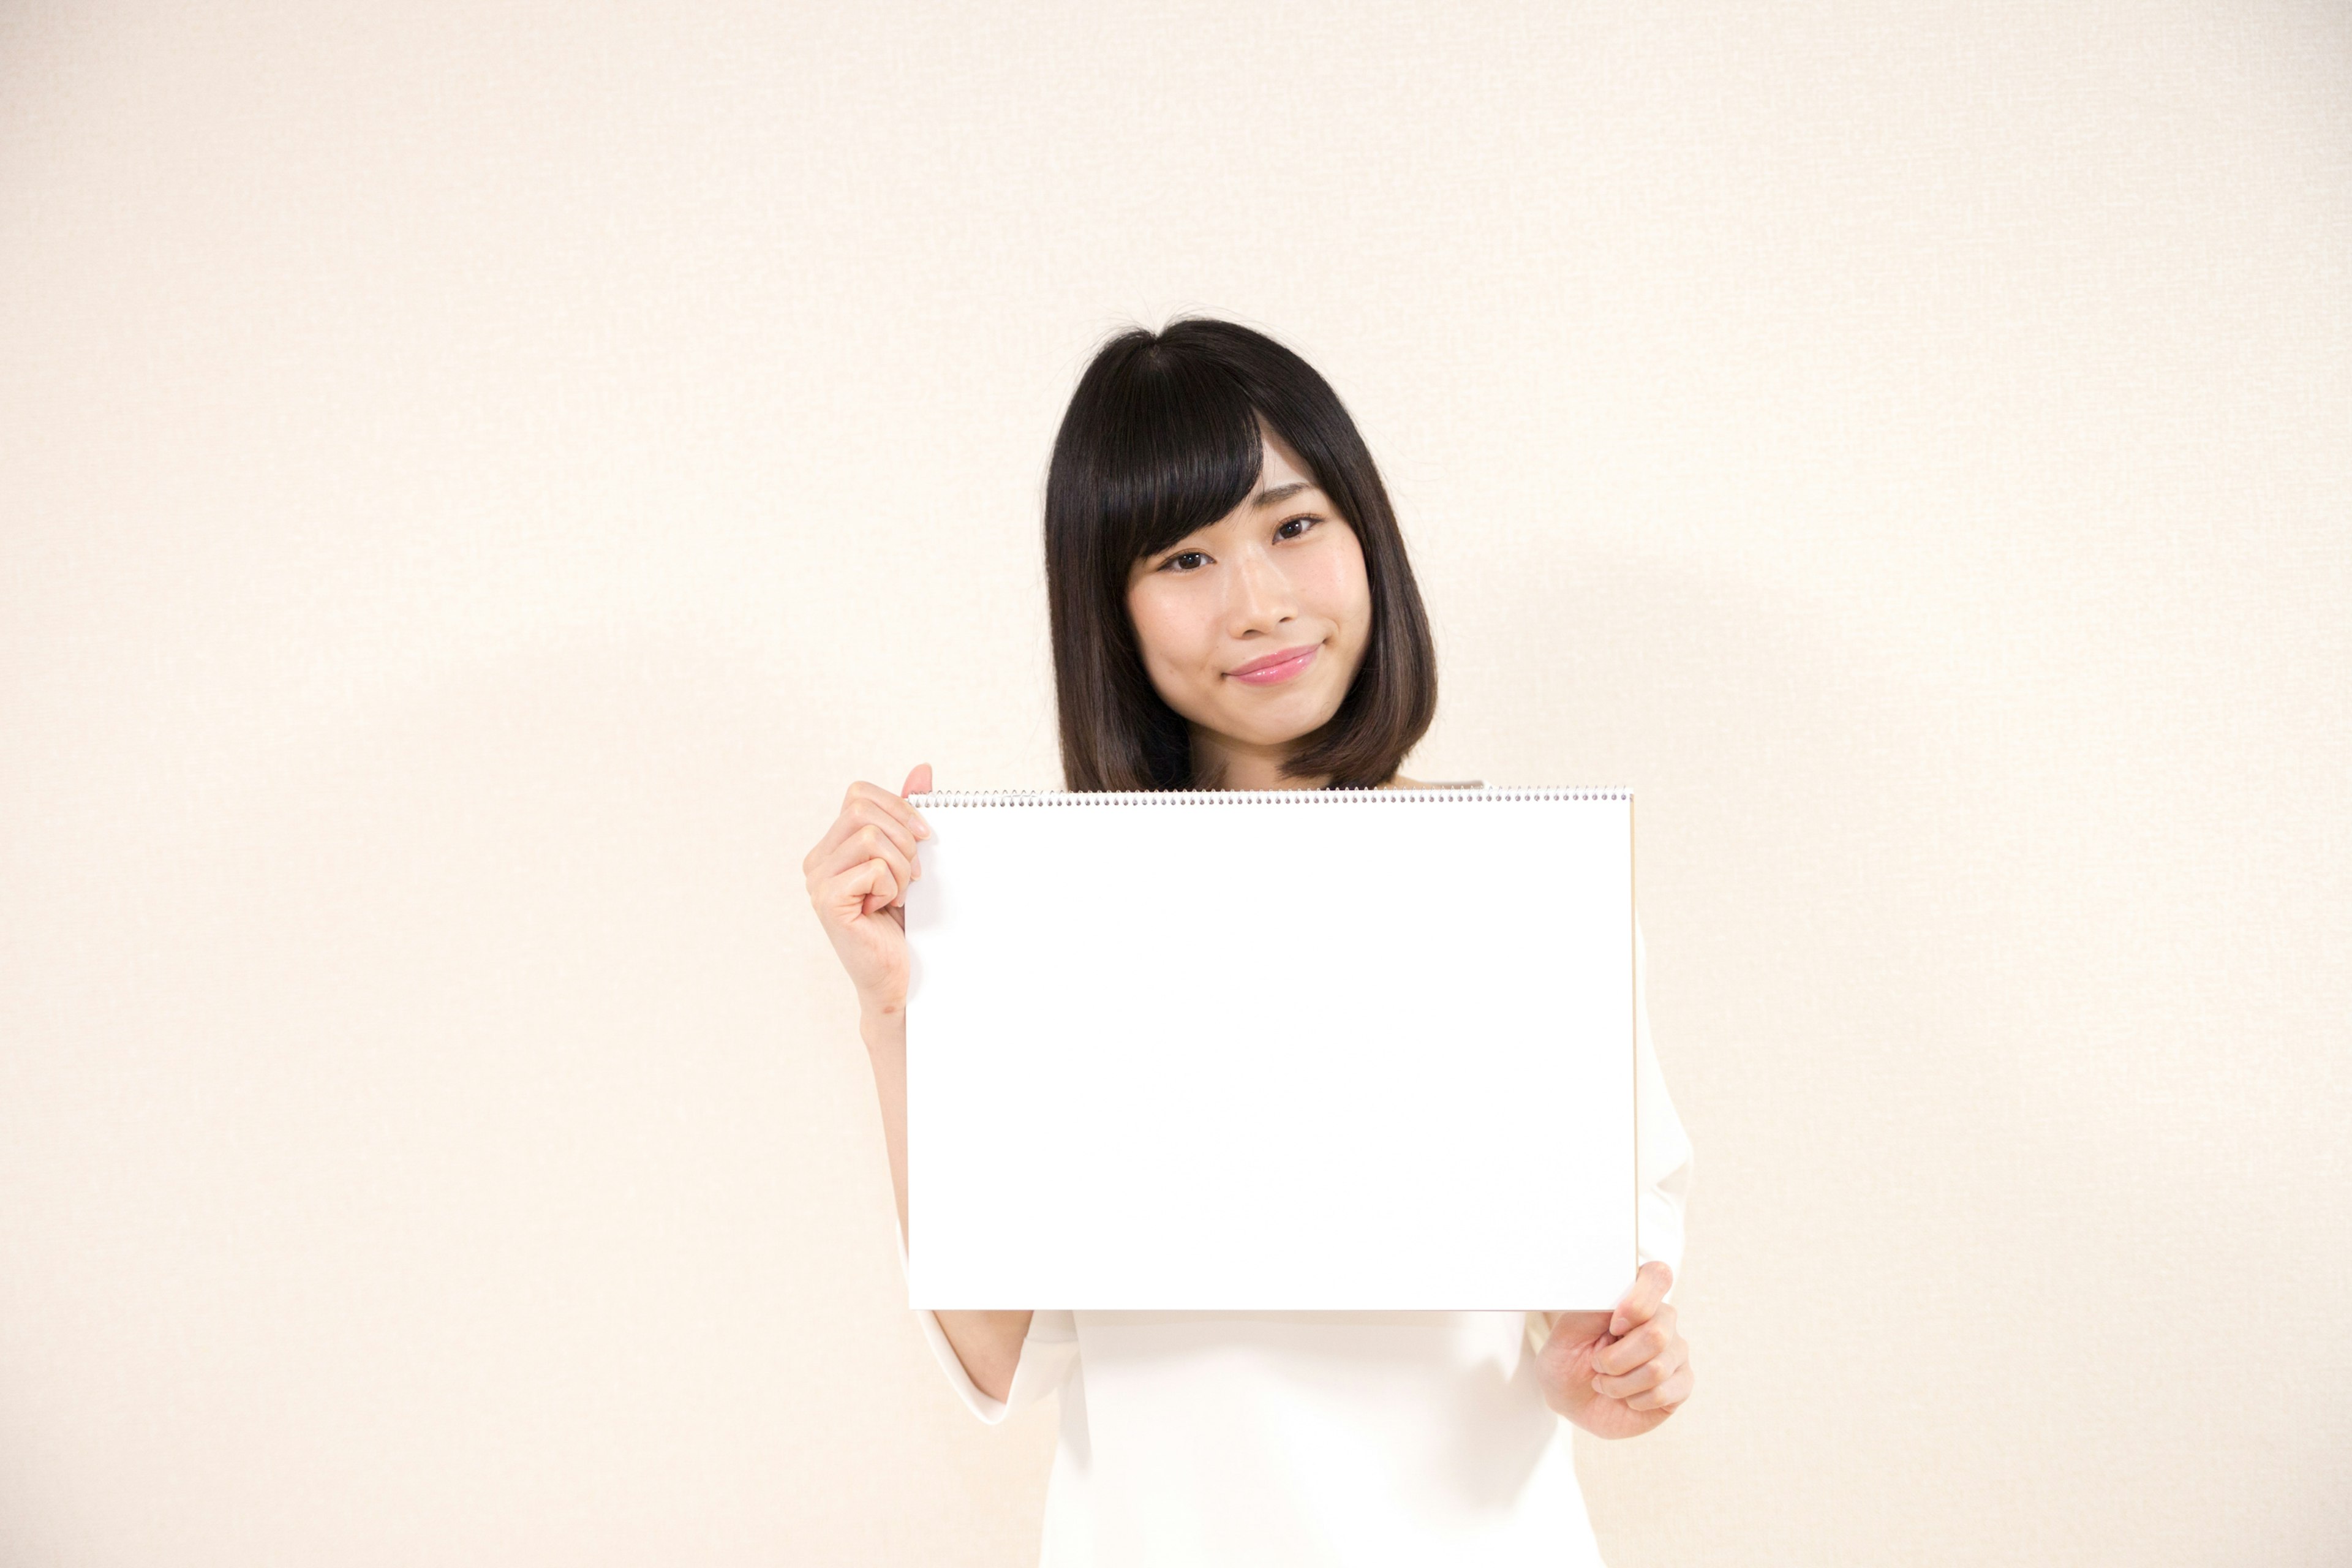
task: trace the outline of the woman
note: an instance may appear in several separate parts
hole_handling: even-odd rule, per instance
[[[921,1325],[952,1385],[983,1422],[1058,1391],[1061,1437],[1048,1487],[1042,1562],[1049,1568],[1118,1563],[1598,1563],[1576,1479],[1567,1422],[1612,1439],[1652,1430],[1688,1398],[1694,1375],[1667,1293],[1679,1256],[1690,1152],[1655,1065],[1642,994],[1635,927],[1642,1263],[1614,1312],[1219,1312],[924,1311]],[[1428,787],[1396,772],[1434,716],[1434,661],[1427,624],[1384,487],[1355,426],[1328,384],[1300,358],[1259,332],[1194,318],[1115,337],[1083,374],[1055,441],[1045,500],[1046,565],[1066,784],[1071,789]],[[905,1238],[904,899],[929,829],[907,797],[932,788],[926,763],[895,794],[861,781],[804,865],[812,901],[858,991]]]

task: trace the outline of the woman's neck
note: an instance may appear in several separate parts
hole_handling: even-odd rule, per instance
[[[1284,771],[1294,743],[1258,745],[1211,732],[1196,725],[1192,730],[1192,753],[1197,787],[1234,790],[1320,789],[1329,782],[1328,775],[1292,776]]]
[[[1194,726],[1192,740],[1196,787],[1234,790],[1321,789],[1330,783],[1328,774],[1294,776],[1283,771],[1295,744],[1259,746],[1209,732]],[[1419,784],[1399,773],[1379,788],[1414,788]]]

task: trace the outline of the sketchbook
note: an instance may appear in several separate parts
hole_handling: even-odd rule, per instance
[[[909,1289],[914,1308],[1238,1310],[1578,1309],[1612,1307],[1634,1277],[1636,1200],[1633,795],[1628,789],[1435,787],[1408,790],[1121,792],[942,791],[908,797],[932,828],[904,905],[911,965],[907,1016]]]

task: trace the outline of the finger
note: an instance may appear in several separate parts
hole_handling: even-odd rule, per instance
[[[1665,1263],[1654,1259],[1642,1265],[1637,1271],[1636,1279],[1616,1309],[1611,1322],[1611,1332],[1621,1335],[1652,1317],[1663,1302],[1665,1290],[1672,1285],[1672,1271]]]
[[[867,797],[884,805],[907,825],[909,831],[917,837],[929,837],[929,824],[905,797],[917,793],[929,793],[930,785],[929,763],[919,764],[908,775],[906,788],[895,795],[878,786],[862,782],[863,789],[872,792]]]
[[[885,906],[897,894],[896,878],[886,861],[876,858],[858,863],[826,879],[822,888],[821,907],[845,923],[859,917],[873,915],[877,907]]]
[[[1657,1409],[1671,1411],[1687,1400],[1695,1385],[1695,1373],[1686,1363],[1656,1388],[1634,1395],[1625,1401],[1629,1408],[1644,1411]]]
[[[891,901],[914,879],[913,864],[883,830],[876,825],[866,823],[837,847],[826,862],[820,867],[815,879],[821,883],[829,883],[845,872],[870,860],[879,860],[888,868],[891,879],[891,895],[882,902]]]
[[[870,917],[887,910],[896,903],[903,892],[904,881],[884,859],[877,858],[867,864],[875,868],[875,885],[866,895],[860,906],[860,913]]]
[[[1557,1344],[1564,1350],[1569,1346],[1598,1340],[1606,1333],[1610,1312],[1606,1310],[1571,1310],[1549,1313],[1550,1326],[1548,1344]]]
[[[888,836],[903,856],[911,861],[917,853],[916,837],[902,819],[870,800],[860,798],[845,805],[815,848],[804,859],[804,876],[813,882],[838,868],[841,862],[840,849],[863,827],[875,826]]]
[[[911,770],[900,793],[902,796],[929,794],[933,788],[931,765],[924,762]],[[913,818],[919,837],[929,837],[930,830],[927,820],[909,805],[908,810]]]
[[[905,824],[910,833],[919,838],[928,836],[929,830],[919,813],[903,797],[867,781],[861,780],[852,784],[844,803],[845,811],[854,801],[864,800],[879,807]]]
[[[1661,1307],[1656,1316],[1594,1353],[1593,1365],[1597,1371],[1612,1374],[1624,1373],[1661,1353],[1678,1338],[1675,1324],[1675,1309],[1669,1304]]]
[[[835,858],[833,852],[865,823],[878,821],[892,823],[911,840],[914,834],[900,814],[890,809],[895,798],[861,781],[846,793],[842,808],[815,846],[803,858],[803,873],[813,887],[827,874],[824,869]],[[904,802],[897,802],[899,811],[905,810]]]
[[[862,801],[853,809],[858,813],[858,820],[879,827],[910,863],[916,862],[919,850],[918,835],[902,817],[868,802]],[[919,866],[917,862],[916,872],[919,876]]]
[[[893,833],[903,835],[904,827],[887,826],[881,822],[863,821],[855,823],[845,836],[818,859],[811,875],[812,883],[825,881],[844,869],[865,859],[877,856],[889,859],[902,880],[911,880],[914,866],[911,846],[903,845]]]
[[[1687,1358],[1678,1344],[1656,1356],[1646,1360],[1622,1374],[1595,1376],[1592,1382],[1596,1391],[1611,1397],[1626,1398],[1663,1384],[1680,1370]]]

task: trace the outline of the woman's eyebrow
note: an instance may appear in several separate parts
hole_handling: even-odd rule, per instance
[[[1254,498],[1253,506],[1261,509],[1275,505],[1301,491],[1315,488],[1308,480],[1299,480],[1263,489]]]

